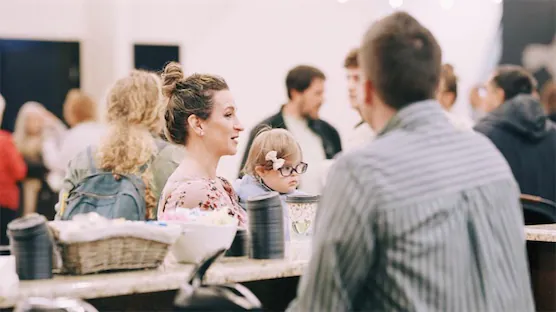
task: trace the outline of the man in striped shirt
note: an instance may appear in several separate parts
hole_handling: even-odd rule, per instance
[[[378,134],[377,139],[363,147],[340,157],[331,170],[318,211],[314,234],[312,259],[300,282],[297,298],[289,308],[293,311],[534,311],[527,263],[521,206],[519,202],[519,190],[505,159],[486,138],[474,132],[457,130],[446,117],[439,103],[433,100],[439,79],[441,64],[441,51],[433,35],[408,13],[398,12],[376,22],[365,35],[359,56],[364,72],[361,87],[363,97],[360,108],[363,117]]]

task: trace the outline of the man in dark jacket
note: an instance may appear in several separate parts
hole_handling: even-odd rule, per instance
[[[536,85],[535,79],[522,68],[515,66],[504,66],[498,69],[487,84],[487,100],[489,104],[498,107],[486,116],[475,126],[475,130],[487,136],[496,146],[507,160],[523,194],[536,195],[556,202],[556,125],[546,117],[542,105],[538,99],[532,95]]]
[[[310,193],[316,193],[319,188],[319,170],[320,162],[326,159],[331,159],[342,150],[340,137],[337,131],[333,126],[319,118],[319,111],[324,99],[324,86],[325,76],[319,69],[305,65],[301,65],[289,70],[286,79],[286,84],[289,100],[276,114],[267,118],[259,123],[251,131],[247,147],[245,151],[240,170],[244,167],[250,147],[255,137],[263,127],[267,127],[288,129],[293,134],[303,150],[304,161],[309,164],[309,170],[302,176],[301,189]]]

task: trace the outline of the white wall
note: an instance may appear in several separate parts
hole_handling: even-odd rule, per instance
[[[235,95],[240,117],[248,131],[259,120],[276,111],[287,98],[284,85],[285,73],[293,66],[303,63],[314,65],[322,69],[328,77],[327,83],[326,102],[322,111],[322,117],[334,124],[344,136],[359,118],[348,107],[342,63],[346,53],[359,43],[361,36],[373,20],[392,11],[387,0],[351,0],[342,5],[336,0],[47,0],[0,0],[0,38],[31,38],[81,41],[82,73],[82,87],[98,99],[102,98],[113,81],[127,73],[133,64],[132,47],[134,43],[167,43],[180,45],[182,62],[187,73],[208,72],[224,76]],[[460,76],[461,94],[478,80],[484,70],[485,54],[499,21],[501,7],[490,0],[458,0],[450,11],[443,10],[436,0],[407,0],[401,8],[413,14],[433,31],[443,48],[445,60],[454,64]],[[237,171],[247,135],[247,130],[237,156],[224,158],[218,172],[231,179]],[[463,112],[467,112],[467,104],[462,96],[456,107]]]
[[[502,5],[492,0],[444,0],[444,2],[453,2],[453,6],[448,10],[442,7],[439,0],[421,0],[415,1],[405,0],[402,8],[412,14],[433,32],[442,48],[443,61],[454,65],[456,73],[459,77],[459,96],[456,103],[455,109],[463,113],[470,114],[470,109],[467,96],[473,85],[486,79],[495,64],[490,64],[490,56],[495,52],[492,48],[496,44],[495,40],[502,12]]]

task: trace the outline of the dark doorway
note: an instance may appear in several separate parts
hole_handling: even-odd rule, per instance
[[[20,107],[27,101],[36,101],[42,104],[49,110],[62,119],[62,104],[69,89],[80,87],[80,73],[79,42],[71,42],[40,41],[28,40],[0,40],[0,92],[4,97],[7,104],[1,128],[13,131],[16,117]]]
[[[179,62],[179,46],[175,45],[156,45],[136,44],[134,47],[134,63],[136,69],[141,69],[150,71],[159,72],[163,70],[165,64],[171,61]]]

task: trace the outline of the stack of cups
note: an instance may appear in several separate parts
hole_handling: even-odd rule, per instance
[[[247,244],[248,238],[246,229],[242,228],[238,228],[236,234],[232,243],[229,249],[226,251],[225,256],[228,257],[242,257],[247,255]]]
[[[8,224],[8,234],[10,241],[10,247],[12,255],[16,257],[16,269],[20,280],[26,280],[47,279],[52,278],[53,258],[53,240],[48,227],[46,218],[38,214],[34,214],[17,219]]]
[[[247,202],[247,207],[249,218],[250,242],[249,247],[250,257],[254,259],[283,259],[285,255],[284,228],[283,209],[278,192],[271,192],[261,196],[250,197]]]

